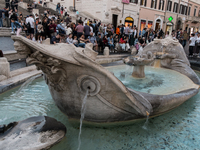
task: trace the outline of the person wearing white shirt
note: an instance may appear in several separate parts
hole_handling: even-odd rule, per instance
[[[90,24],[90,33],[93,33],[93,27],[92,26],[94,25]]]
[[[196,40],[194,36],[195,36],[195,34],[191,34],[191,37],[189,41],[189,57],[192,57],[193,55],[193,51],[195,46],[195,42]]]
[[[69,36],[66,40],[66,43],[71,44],[73,44],[73,41],[72,34],[69,34]]]
[[[29,22],[30,26],[26,26],[30,28],[28,28],[28,33],[31,34],[31,40],[33,37],[34,33],[34,29],[35,23],[33,17],[32,13],[27,19],[26,17],[26,24],[28,25]]]
[[[87,18],[85,18],[84,23],[84,25],[87,24],[88,21]]]
[[[67,26],[66,35],[72,34],[72,30],[70,26],[70,25]]]
[[[200,33],[198,33],[196,40],[196,51],[197,55],[199,55],[198,58],[200,55],[199,51],[200,53]]]

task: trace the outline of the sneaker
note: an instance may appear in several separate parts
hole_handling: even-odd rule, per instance
[[[14,34],[14,32],[11,32],[11,34]]]

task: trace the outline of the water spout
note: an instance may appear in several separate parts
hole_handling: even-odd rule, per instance
[[[148,122],[150,113],[149,115],[149,112],[146,111],[147,116],[146,121],[142,127],[143,129],[147,130]]]
[[[88,93],[90,89],[90,87],[88,87],[88,88],[85,95],[83,100],[82,103],[81,114],[80,123],[80,127],[78,141],[79,142],[77,150],[80,150],[81,142],[81,136],[82,124],[85,114],[86,107],[86,103],[88,95]]]
[[[155,59],[154,66],[154,68],[160,68],[161,66],[161,60],[159,59]]]
[[[14,96],[19,96],[19,94],[22,90],[26,88],[37,78],[41,76],[42,75],[36,75],[38,76],[34,76],[29,79],[21,85],[20,89],[18,90]]]

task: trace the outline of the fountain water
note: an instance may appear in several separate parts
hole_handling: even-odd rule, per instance
[[[146,112],[147,113],[147,117],[145,122],[143,126],[141,127],[146,130],[147,130],[148,122],[149,118],[149,114],[150,113]]]
[[[79,150],[81,145],[81,137],[82,123],[84,118],[86,107],[86,103],[88,95],[88,91],[90,90],[87,90],[82,102],[81,114],[80,123],[80,127],[78,141],[79,142],[77,150]]]
[[[18,90],[14,96],[19,96],[19,94],[23,89],[28,87],[35,79],[41,76],[42,75],[36,75],[38,76],[34,76],[29,79],[21,85],[20,89]]]
[[[161,64],[161,60],[160,59],[156,59],[154,63],[154,66],[152,67],[156,68],[160,68]]]

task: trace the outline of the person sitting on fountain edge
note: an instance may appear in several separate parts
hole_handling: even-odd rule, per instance
[[[51,44],[61,43],[61,40],[64,35],[61,33],[57,34],[57,35],[52,37],[51,42]]]

